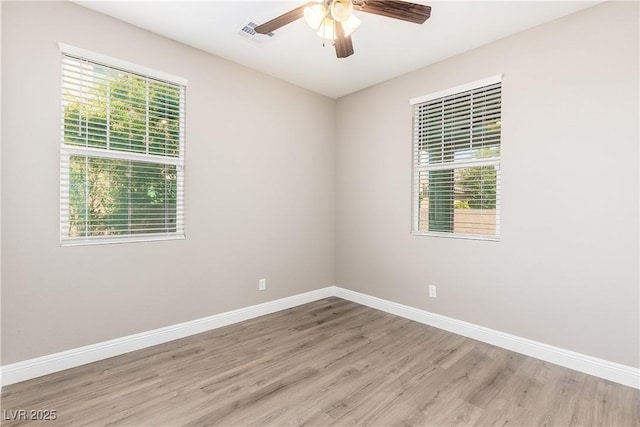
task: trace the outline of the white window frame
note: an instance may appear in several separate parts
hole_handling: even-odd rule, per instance
[[[158,241],[165,240],[178,240],[185,239],[184,222],[184,179],[186,91],[187,79],[87,50],[62,43],[58,43],[62,59],[72,57],[98,64],[111,68],[176,85],[180,87],[179,157],[172,157],[149,154],[103,149],[64,144],[64,94],[61,88],[61,109],[60,172],[60,246],[69,246]],[[160,164],[176,165],[176,173],[177,196],[176,201],[176,232],[166,232],[104,236],[69,237],[69,192],[68,181],[71,155],[75,155]]]
[[[426,166],[418,164],[418,154],[416,153],[418,144],[415,128],[416,118],[414,109],[412,119],[414,130],[412,134],[412,220],[411,235],[421,236],[443,237],[457,239],[467,239],[493,241],[500,241],[501,235],[500,225],[501,205],[501,156],[487,159],[475,159],[455,160],[449,163]],[[420,213],[420,184],[419,179],[420,173],[435,170],[452,170],[483,166],[492,166],[496,168],[496,235],[458,233],[454,232],[420,231],[419,227]],[[462,93],[502,82],[503,75],[501,74],[486,78],[410,99],[410,103],[412,107],[445,97]],[[502,144],[502,138],[500,138],[500,147]]]

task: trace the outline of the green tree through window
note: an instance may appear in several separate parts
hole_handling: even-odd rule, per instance
[[[61,194],[69,194],[62,206],[63,216],[67,218],[62,231],[64,239],[171,233],[178,232],[180,170],[182,161],[183,87],[75,58],[65,56],[63,60],[63,175],[69,178]]]
[[[499,236],[499,177],[501,130],[501,79],[497,76],[474,84],[464,85],[462,91],[456,88],[412,100],[414,107],[414,137],[413,148],[414,170],[414,233],[460,234],[493,238]]]

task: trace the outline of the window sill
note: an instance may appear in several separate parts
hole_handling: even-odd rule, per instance
[[[464,234],[443,233],[433,232],[420,232],[412,231],[410,235],[417,236],[421,236],[434,237],[455,239],[474,240],[500,242],[500,236],[488,236],[484,235]]]
[[[63,247],[76,246],[103,245],[110,244],[134,243],[159,241],[178,240],[184,240],[185,236],[184,233],[173,233],[169,234],[141,235],[104,237],[82,238],[74,238],[62,239],[59,245]]]

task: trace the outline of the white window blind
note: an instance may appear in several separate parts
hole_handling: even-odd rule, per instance
[[[501,111],[501,75],[484,80],[412,100],[414,121],[413,146],[413,233],[417,234],[499,240],[500,233],[500,201]]]
[[[62,62],[60,228],[60,237],[62,245],[184,238],[184,130],[185,86],[112,66],[63,51]]]

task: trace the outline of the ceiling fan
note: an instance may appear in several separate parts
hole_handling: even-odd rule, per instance
[[[256,32],[262,34],[268,34],[298,19],[304,17],[309,26],[316,31],[318,36],[324,39],[333,41],[338,58],[346,58],[354,53],[351,35],[358,27],[361,22],[353,13],[354,10],[388,17],[419,24],[423,23],[430,17],[431,7],[425,5],[398,0],[318,0],[304,4],[265,23],[255,27]]]

